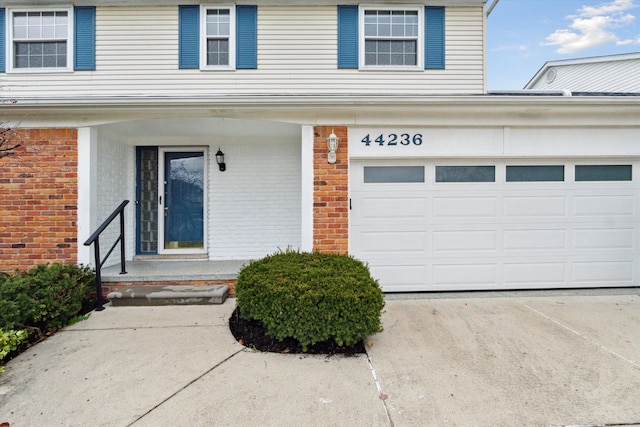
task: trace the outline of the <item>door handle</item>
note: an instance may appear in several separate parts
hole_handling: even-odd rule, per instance
[[[161,206],[162,202],[162,196],[159,196],[159,203]]]

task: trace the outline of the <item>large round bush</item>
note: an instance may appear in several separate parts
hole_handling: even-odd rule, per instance
[[[339,346],[355,344],[366,336],[382,331],[380,318],[384,303],[384,297],[377,281],[372,278],[368,269],[362,262],[346,255],[287,251],[272,255],[251,263],[240,271],[236,285],[237,306],[242,317],[260,321],[266,328],[269,335],[279,340],[290,338],[298,340],[303,347],[333,339]]]

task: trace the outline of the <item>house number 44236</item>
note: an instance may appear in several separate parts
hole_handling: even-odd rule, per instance
[[[368,134],[360,141],[367,147],[377,144],[380,146],[395,146],[400,145],[407,146],[411,144],[418,146],[422,144],[423,140],[423,135],[419,133],[413,134],[404,133],[400,134],[391,133],[387,135],[381,134],[374,138],[374,137]]]

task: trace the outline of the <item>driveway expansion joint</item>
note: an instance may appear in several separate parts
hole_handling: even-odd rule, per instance
[[[602,349],[627,363],[640,370],[640,364],[634,361],[629,359],[614,351],[597,342],[589,337],[553,318],[531,307],[524,303],[523,306],[537,314],[554,323],[564,329],[580,337],[586,341]],[[603,424],[602,426],[608,427],[609,426],[615,426],[618,424]],[[618,425],[625,426],[629,424],[620,424]]]
[[[134,421],[127,425],[127,427],[131,427],[146,416],[150,414],[154,411],[173,398],[190,387],[191,386],[222,365],[237,355],[245,350],[244,346],[230,355],[215,365],[192,380],[180,388],[176,391],[143,414],[135,419]]]

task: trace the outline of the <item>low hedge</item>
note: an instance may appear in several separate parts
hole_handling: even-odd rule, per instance
[[[46,332],[66,326],[71,319],[79,314],[84,305],[88,304],[91,298],[91,294],[95,289],[95,273],[88,267],[83,267],[75,265],[51,264],[37,266],[29,270],[7,275],[0,279],[0,327],[6,330],[19,328],[24,326],[37,327]]]
[[[0,354],[0,363],[7,354],[16,350],[23,341],[31,342],[36,330],[40,335],[50,333],[71,323],[80,315],[93,309],[95,298],[92,294],[95,290],[95,275],[92,269],[75,265],[56,264],[38,266],[26,271],[17,271],[13,274],[0,274]]]
[[[279,340],[294,338],[305,348],[316,343],[333,339],[340,347],[353,345],[367,336],[382,331],[381,314],[384,304],[384,297],[377,281],[372,278],[367,266],[355,258],[344,255],[287,251],[275,254],[253,262],[243,268],[239,273],[236,285],[236,303],[242,317],[260,321],[266,327],[268,335]]]

